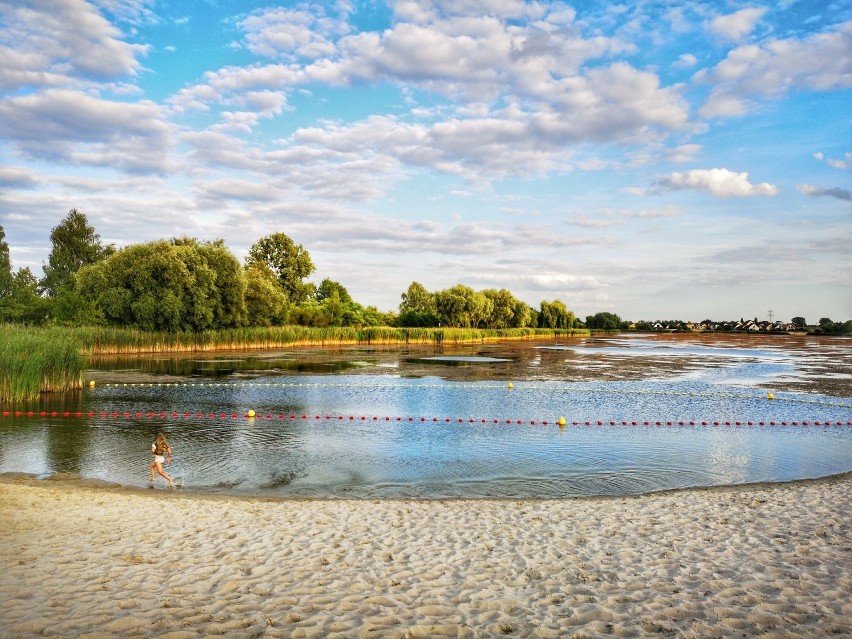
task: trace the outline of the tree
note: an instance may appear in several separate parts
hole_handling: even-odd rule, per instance
[[[220,254],[225,247],[217,242],[205,244],[185,239],[168,242],[163,240],[128,246],[102,261],[83,267],[76,276],[80,293],[101,309],[107,322],[133,326],[143,330],[196,331],[241,325],[245,315],[244,311],[224,308],[234,291],[244,291],[243,273],[236,258]],[[239,278],[238,282],[230,281],[231,277]]]
[[[309,298],[313,288],[302,281],[316,269],[307,251],[299,244],[294,243],[290,237],[283,233],[275,233],[258,240],[250,249],[247,259],[247,266],[261,261],[265,264],[275,273],[282,288],[287,295],[290,302],[294,304],[300,304]]]
[[[406,292],[401,295],[401,302],[399,306],[400,313],[396,321],[397,326],[410,327],[430,327],[437,326],[439,322],[435,302],[435,295],[427,290],[421,283],[414,281],[409,286]]]
[[[804,317],[793,317],[791,322],[797,330],[804,330],[806,327],[806,321]]]
[[[490,302],[490,313],[485,322],[485,327],[492,329],[500,329],[510,327],[515,313],[516,302],[518,302],[506,288],[498,290],[494,289],[486,289],[481,292]]]
[[[101,244],[100,237],[88,223],[87,216],[73,208],[64,220],[51,231],[50,237],[53,247],[48,259],[48,264],[42,266],[45,274],[39,286],[50,297],[56,297],[63,287],[73,286],[73,277],[82,267],[102,260],[114,252],[114,247],[110,245],[105,247]]]
[[[621,318],[617,315],[605,312],[601,312],[591,316],[586,316],[586,325],[589,329],[608,330],[616,330],[620,328],[622,324]]]
[[[212,321],[214,326],[221,328],[244,326],[248,320],[245,302],[246,294],[246,286],[245,273],[238,260],[227,248],[221,238],[211,242],[200,242],[194,238],[180,238],[171,240],[177,246],[191,246],[197,251],[203,263],[212,270],[215,277],[215,284],[212,288],[212,297],[206,301],[212,308]]]
[[[573,311],[569,311],[563,302],[559,300],[555,300],[552,302],[542,301],[540,305],[540,312],[538,316],[538,325],[540,328],[563,329],[570,329],[574,327],[575,317]]]
[[[317,302],[321,304],[326,300],[332,297],[336,293],[340,303],[345,304],[349,304],[353,301],[350,295],[343,285],[326,277],[316,289],[315,297]]]
[[[245,267],[245,277],[246,281],[245,302],[248,324],[258,326],[282,325],[286,322],[289,308],[289,304],[287,296],[271,269],[263,263],[258,262]]]
[[[411,311],[416,311],[423,314],[430,314],[434,315],[436,310],[435,303],[435,295],[427,290],[420,282],[413,281],[409,286],[406,292],[401,295],[401,302],[399,306],[400,313],[405,313]]]
[[[9,253],[9,247],[5,239],[5,232],[1,224],[0,227],[0,299],[11,293],[13,280],[12,266]]]
[[[20,268],[12,277],[8,293],[0,299],[0,321],[34,324],[42,324],[46,321],[48,313],[47,306],[47,301],[38,294],[38,281],[32,273],[29,268]]]
[[[477,293],[471,288],[461,284],[457,285],[449,289],[435,293],[435,302],[438,320],[442,325],[468,328],[475,327],[485,317],[488,303],[487,299],[482,293]]]

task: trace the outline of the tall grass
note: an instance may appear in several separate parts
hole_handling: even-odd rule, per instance
[[[290,325],[277,327],[249,327],[198,332],[145,332],[129,328],[90,327],[69,329],[84,349],[93,354],[126,354],[160,352],[182,352],[259,349],[299,346],[315,346],[353,344],[379,345],[384,344],[452,344],[511,339],[525,339],[587,335],[588,331],[578,329],[570,330],[522,328],[514,329],[416,328],[373,327],[310,327]]]
[[[321,328],[292,325],[277,327],[250,327],[199,332],[146,332],[129,328],[97,327],[63,327],[35,328],[0,324],[0,402],[18,401],[36,398],[40,393],[81,388],[85,367],[90,355],[265,349],[299,346],[422,344],[456,344],[515,339],[534,339],[589,334],[586,330],[535,329],[529,328],[503,329],[357,327],[331,327]]]
[[[36,329],[0,324],[0,402],[23,401],[37,398],[40,393],[62,391],[82,388],[83,375],[88,359],[77,341],[64,329]]]

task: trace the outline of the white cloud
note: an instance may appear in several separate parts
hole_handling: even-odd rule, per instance
[[[685,69],[694,67],[697,63],[697,59],[695,55],[687,53],[686,54],[682,54],[672,63],[671,67],[678,69]]]
[[[696,155],[703,150],[703,146],[698,144],[683,144],[669,150],[666,158],[669,162],[678,163],[683,163],[693,161]]]
[[[583,227],[594,228],[607,228],[624,225],[637,220],[643,220],[675,217],[680,215],[680,210],[672,205],[663,208],[634,210],[626,209],[621,210],[603,209],[590,212],[581,212],[574,215],[569,220],[571,224]]]
[[[779,191],[776,186],[768,183],[753,184],[749,182],[747,172],[733,172],[723,168],[716,168],[708,170],[697,169],[685,172],[676,172],[657,178],[654,185],[660,190],[700,190],[707,191],[717,197],[770,196],[777,195]]]
[[[852,167],[852,152],[845,152],[843,159],[827,158],[821,151],[813,154],[816,160],[823,161],[828,165],[834,168],[844,170]]]
[[[815,34],[803,40],[792,39],[774,40],[758,45],[747,45],[731,50],[725,59],[709,72],[700,72],[695,75],[696,81],[714,84],[708,100],[698,111],[705,118],[742,115],[750,109],[752,99],[758,97],[770,98],[782,95],[790,91],[806,89],[821,91],[852,87],[852,22],[847,22],[828,32]]]
[[[350,30],[347,20],[336,17],[329,17],[321,4],[310,5],[305,4],[293,9],[281,7],[266,8],[256,11],[241,21],[239,25],[246,33],[247,47],[252,53],[271,58],[293,60],[300,58],[316,58],[335,55],[336,49],[335,40]]]
[[[170,136],[174,128],[166,121],[162,108],[151,102],[123,103],[103,100],[78,91],[51,89],[41,93],[10,97],[0,100],[0,133],[23,157],[47,159],[72,164],[112,167],[132,172],[161,172],[170,169],[169,154],[173,144]]]
[[[754,30],[755,25],[763,16],[767,10],[766,8],[746,8],[729,15],[719,16],[713,19],[709,24],[709,28],[714,34],[737,42],[742,40]]]
[[[37,185],[40,181],[36,174],[26,167],[6,166],[0,166],[0,185],[13,188],[31,188]]]
[[[0,30],[0,90],[10,91],[22,87],[38,87],[71,85],[83,82],[103,82],[137,74],[141,67],[137,57],[147,53],[149,46],[126,43],[121,39],[122,34],[89,4],[83,0],[37,0],[27,3],[1,3],[0,10],[3,26]]]
[[[804,195],[811,196],[827,196],[846,201],[852,201],[852,190],[840,188],[826,188],[818,187],[805,183],[801,183],[796,185],[797,190]]]

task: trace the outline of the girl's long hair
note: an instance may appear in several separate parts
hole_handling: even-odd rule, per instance
[[[155,441],[155,452],[159,455],[164,454],[169,448],[168,442],[165,437],[162,433],[157,433]]]

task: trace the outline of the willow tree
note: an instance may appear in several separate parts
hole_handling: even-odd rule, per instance
[[[237,259],[226,250],[221,242],[201,243],[188,238],[170,242],[162,240],[132,245],[118,251],[106,259],[81,269],[77,276],[77,288],[85,298],[98,305],[108,323],[137,327],[143,330],[194,331],[239,326],[245,323],[245,284],[244,275]]]

